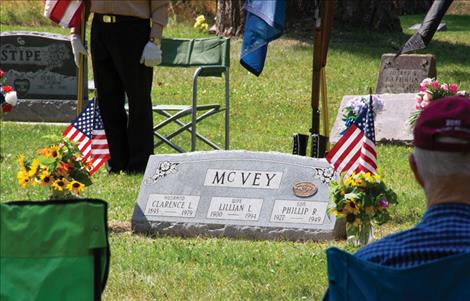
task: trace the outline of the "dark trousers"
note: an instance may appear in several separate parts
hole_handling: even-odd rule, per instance
[[[95,14],[91,30],[91,49],[95,86],[97,90],[97,97],[108,141],[111,157],[109,164],[112,172],[118,172],[122,170],[130,172],[137,172],[144,171],[149,157],[153,152],[154,147],[153,138],[153,125],[151,95],[153,69],[140,63],[142,52],[149,39],[150,27],[149,20],[130,17],[117,17],[117,23],[103,23],[101,15]],[[125,94],[128,98],[128,115],[125,109]]]

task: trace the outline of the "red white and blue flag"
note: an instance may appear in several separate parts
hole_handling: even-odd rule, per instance
[[[44,5],[44,15],[56,23],[64,27],[76,27],[80,25],[81,21],[81,17],[84,7],[84,1],[80,0],[45,0]]]
[[[372,106],[372,95],[368,105],[364,106],[357,118],[349,127],[343,135],[331,150],[326,157],[327,161],[333,166],[334,170],[340,174],[344,172],[348,176],[353,173],[368,172],[373,174],[377,174],[377,157],[375,143],[374,113]]]
[[[66,137],[70,140],[78,143],[78,147],[83,156],[83,160],[91,159],[92,167],[90,174],[91,175],[99,169],[106,161],[110,159],[109,148],[103,123],[100,115],[98,106],[94,110],[94,105],[95,101],[90,101],[85,109],[66,129],[63,134]]]

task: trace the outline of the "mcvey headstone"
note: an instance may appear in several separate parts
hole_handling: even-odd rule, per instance
[[[6,120],[29,121],[71,121],[76,115],[77,85],[76,68],[70,43],[68,38],[62,35],[46,33],[28,32],[2,32],[0,36],[0,68],[6,72],[7,84],[13,86],[20,100],[14,110],[5,116]]]
[[[398,94],[385,94],[379,95],[385,104],[382,111],[378,113],[375,119],[375,126],[376,140],[380,142],[400,144],[409,144],[413,141],[413,136],[408,124],[407,121],[411,113],[417,110],[415,108],[416,101],[415,97],[416,93],[402,93]],[[340,134],[345,128],[345,123],[342,119],[343,113],[343,109],[350,101],[352,99],[357,96],[348,95],[343,97],[334,125],[330,134],[330,142],[333,144],[339,140]]]
[[[390,93],[413,93],[417,91],[419,84],[423,79],[436,77],[436,65],[434,57],[431,55],[406,54],[395,57],[395,54],[384,54],[382,56],[379,76],[378,79],[376,91],[377,94]]]
[[[334,216],[329,217],[327,213],[328,201],[328,183],[334,178],[334,173],[325,160],[278,153],[266,153],[242,151],[216,151],[169,155],[159,155],[151,156],[145,173],[132,219],[133,231],[186,236],[204,235],[209,236],[223,236],[256,239],[322,240],[342,236],[341,227],[336,225]]]

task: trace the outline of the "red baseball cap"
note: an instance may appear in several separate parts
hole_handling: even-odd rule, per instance
[[[449,152],[470,152],[470,100],[462,96],[453,96],[451,97],[445,97],[442,99],[434,101],[422,111],[416,123],[414,130],[414,146],[422,149]]]

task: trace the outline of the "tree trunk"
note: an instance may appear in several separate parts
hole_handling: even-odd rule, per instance
[[[402,31],[399,18],[393,1],[371,0],[337,0],[335,7],[335,20],[347,25],[357,27],[367,28],[373,31]]]
[[[217,0],[216,30],[217,35],[230,36],[237,36],[242,34],[244,25],[245,13],[243,8],[244,0]]]

